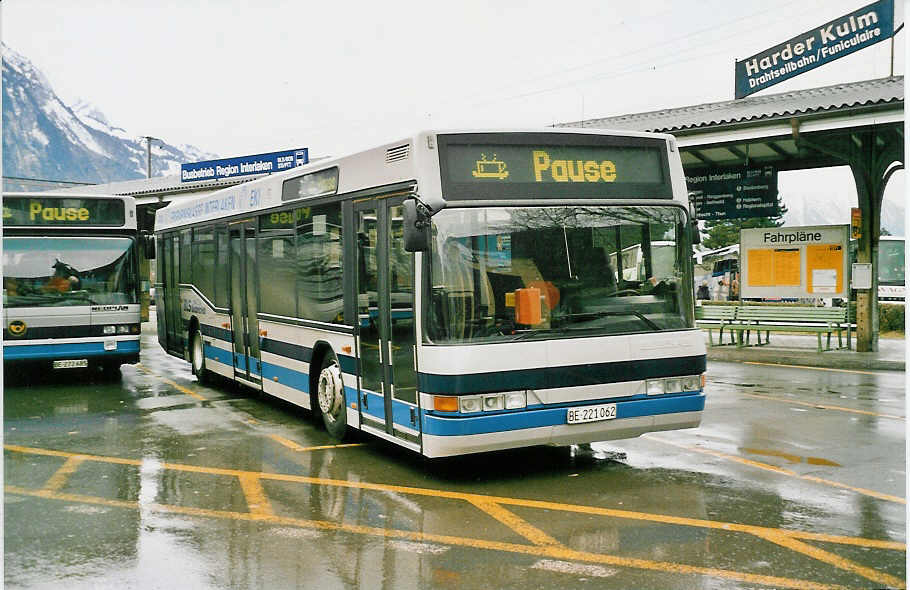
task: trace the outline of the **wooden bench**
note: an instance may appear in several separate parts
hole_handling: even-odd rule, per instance
[[[743,305],[737,308],[735,320],[729,327],[730,333],[735,333],[737,347],[748,346],[751,332],[756,332],[758,346],[768,344],[770,332],[792,332],[813,333],[817,335],[818,351],[831,350],[831,334],[837,332],[838,348],[843,348],[842,332],[849,329],[847,308],[843,307],[756,306]],[[826,349],[822,347],[822,333],[827,335]],[[762,343],[761,334],[764,330],[766,340]]]
[[[707,330],[709,335],[709,345],[714,347],[713,334],[713,329],[719,330],[719,338],[718,345],[723,345],[723,338],[724,328],[732,325],[736,315],[737,306],[729,305],[705,305],[695,307],[696,326],[701,329]],[[729,332],[731,341],[729,344],[734,344],[733,335]]]

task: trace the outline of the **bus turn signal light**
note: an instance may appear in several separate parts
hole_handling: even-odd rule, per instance
[[[449,396],[434,396],[433,401],[435,411],[458,412],[458,398]]]

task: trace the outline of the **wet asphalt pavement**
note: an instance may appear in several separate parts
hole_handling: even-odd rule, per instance
[[[638,439],[567,448],[535,448],[429,462],[379,440],[357,435],[339,447],[306,412],[222,382],[210,388],[198,385],[185,362],[163,354],[146,323],[141,366],[123,366],[121,380],[105,380],[78,372],[7,377],[4,398],[4,576],[6,588],[319,588],[679,588],[880,588],[905,586],[905,376],[903,372],[829,370],[709,361],[706,411],[700,429],[650,434]]]

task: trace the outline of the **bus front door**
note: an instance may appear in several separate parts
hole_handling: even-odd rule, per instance
[[[357,234],[356,247],[359,335],[358,341],[360,364],[360,408],[362,424],[415,444],[420,442],[419,412],[415,368],[415,343],[414,276],[413,255],[404,250],[401,197],[369,199],[355,204],[354,221]]]
[[[234,363],[234,377],[253,387],[261,388],[261,369],[257,307],[256,270],[256,235],[254,223],[249,220],[229,225],[231,285],[231,308],[234,344],[233,365]]]

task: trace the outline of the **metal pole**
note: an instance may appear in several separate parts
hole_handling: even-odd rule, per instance
[[[894,77],[894,49],[895,37],[902,29],[905,23],[901,23],[894,31],[891,37],[891,45],[890,68],[890,77]]]
[[[160,139],[155,137],[149,136],[142,136],[142,138],[146,140],[147,144],[147,178],[151,178],[151,141],[163,141]]]

